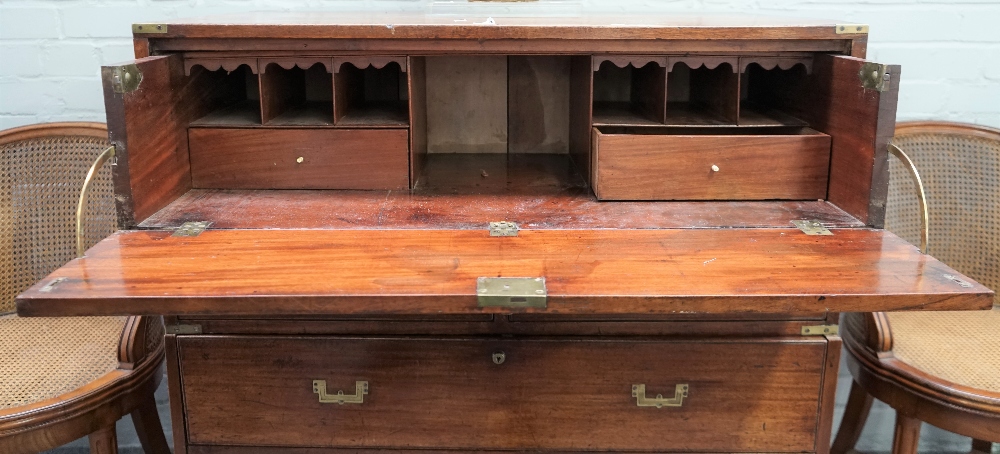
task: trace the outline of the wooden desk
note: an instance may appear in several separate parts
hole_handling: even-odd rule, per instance
[[[118,158],[114,170],[121,230],[37,284],[17,299],[21,315],[164,315],[174,435],[178,453],[408,450],[706,452],[824,452],[828,450],[840,347],[836,326],[839,311],[986,309],[993,293],[882,229],[888,177],[886,145],[892,136],[900,68],[863,61],[868,28],[782,19],[669,17],[492,18],[272,14],[135,26],[136,62],[103,68],[108,122]],[[808,235],[792,223],[815,219],[833,235]],[[489,290],[483,278],[523,278]],[[499,220],[517,223],[516,229],[489,226]],[[184,223],[210,222],[204,233]],[[535,286],[516,293],[501,286]]]

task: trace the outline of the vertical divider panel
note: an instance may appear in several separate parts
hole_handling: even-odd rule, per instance
[[[424,57],[411,57],[407,58],[408,74],[407,78],[409,98],[410,136],[410,148],[409,152],[410,160],[410,187],[413,188],[422,172],[427,153],[427,107],[426,84],[426,61]]]
[[[681,77],[676,77],[676,84],[685,86],[670,87],[671,81],[667,82],[670,91],[682,97],[684,107],[680,107],[680,103],[674,104],[673,109],[669,102],[667,106],[667,124],[709,124],[720,121],[726,124],[737,124],[739,115],[740,85],[738,57],[704,56],[676,56],[667,58],[667,73],[678,72],[678,64],[684,65],[686,73],[682,84]]]
[[[593,98],[593,64],[591,55],[571,56],[570,71],[570,80],[569,149],[572,160],[588,183],[592,185],[593,178],[592,173],[593,167],[591,163],[592,158],[591,138]]]
[[[293,71],[285,71],[278,63],[269,63],[261,58],[259,62],[259,79],[262,124],[266,124],[283,113],[288,109],[296,104],[305,103],[305,85],[297,83]]]

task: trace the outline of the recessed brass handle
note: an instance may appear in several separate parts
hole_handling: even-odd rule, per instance
[[[907,169],[915,185],[918,198],[918,205],[922,223],[920,251],[926,255],[929,241],[929,213],[926,201],[925,191],[921,177],[914,163],[906,153],[896,145],[889,143],[888,147],[888,151],[902,162]]]
[[[356,390],[354,395],[347,395],[341,390],[334,394],[328,394],[325,380],[313,380],[313,392],[318,394],[318,399],[320,403],[336,403],[342,405],[346,403],[357,404],[362,404],[364,401],[364,395],[368,394],[369,390],[369,386],[367,381],[356,381]]]
[[[667,407],[678,407],[682,406],[684,398],[688,396],[689,384],[677,384],[675,388],[675,396],[668,398],[664,398],[661,394],[657,394],[655,398],[650,398],[646,397],[645,384],[634,384],[632,387],[632,396],[636,398],[638,407],[654,407],[658,408]]]

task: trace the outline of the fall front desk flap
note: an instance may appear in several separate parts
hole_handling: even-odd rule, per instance
[[[504,313],[521,312],[590,315],[709,313],[801,313],[862,311],[987,309],[992,305],[992,292],[887,231],[871,229],[835,229],[832,235],[809,235],[792,228],[755,229],[521,230],[514,236],[493,236],[485,230],[207,230],[195,236],[180,236],[165,230],[118,232],[31,287],[17,298],[18,312],[26,316],[110,315],[115,314],[214,315],[350,314],[355,315]]]

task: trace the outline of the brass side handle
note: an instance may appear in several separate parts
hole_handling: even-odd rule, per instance
[[[688,396],[689,384],[677,384],[675,388],[675,393],[673,397],[665,398],[659,394],[652,398],[646,396],[645,384],[634,384],[632,387],[632,396],[636,398],[638,407],[654,407],[658,408],[667,407],[681,407],[683,403],[684,398]]]
[[[363,404],[365,395],[369,393],[369,386],[367,381],[356,381],[356,387],[355,394],[344,394],[344,391],[340,390],[335,394],[328,394],[325,380],[313,380],[313,392],[318,394],[318,399],[320,403],[335,403],[342,405],[346,403],[355,404]]]
[[[889,143],[888,147],[888,151],[905,165],[916,187],[918,202],[922,224],[920,251],[926,255],[929,241],[929,211],[927,205],[924,187],[921,177],[914,163],[904,151],[894,144]]]
[[[85,251],[84,240],[84,233],[83,220],[88,194],[97,171],[110,159],[114,158],[116,154],[115,146],[111,145],[102,151],[98,156],[88,171],[85,178],[78,202],[76,212],[76,242],[77,256],[82,257]]]

